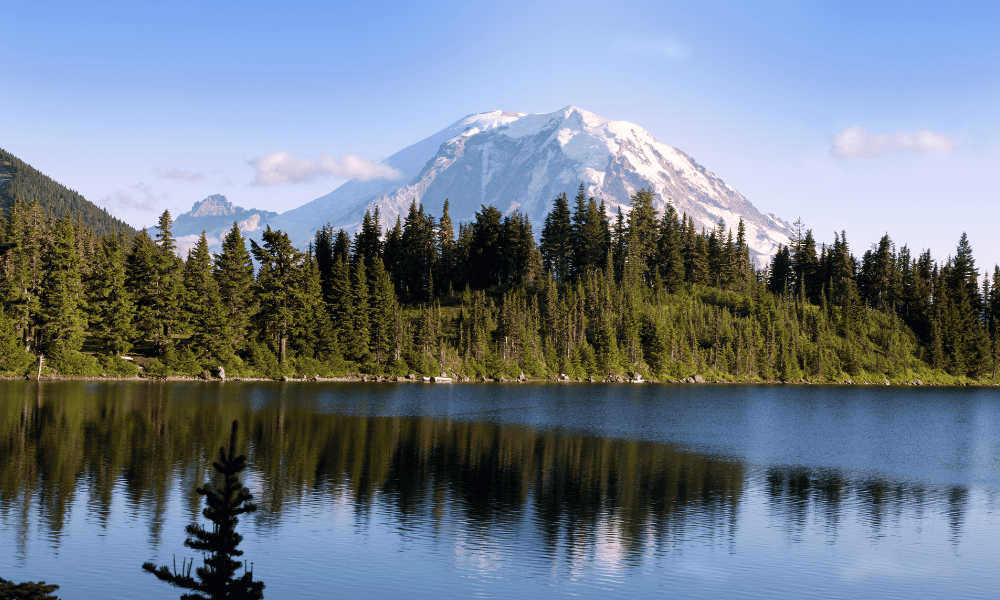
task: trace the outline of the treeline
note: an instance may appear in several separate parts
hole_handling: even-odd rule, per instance
[[[379,213],[367,214],[356,236],[322,227],[305,253],[295,248],[285,233],[269,229],[249,249],[235,222],[217,255],[210,253],[204,235],[185,260],[178,258],[169,213],[162,214],[154,240],[144,232],[99,234],[64,217],[56,220],[35,204],[16,203],[0,226],[0,244],[12,248],[1,258],[0,372],[25,373],[44,355],[48,366],[63,374],[130,374],[137,369],[121,355],[136,354],[148,375],[201,374],[223,366],[229,375],[278,377],[363,373],[385,375],[452,373],[467,377],[616,377],[637,375],[674,380],[699,374],[712,379],[763,380],[961,381],[992,376],[997,358],[996,285],[980,286],[967,239],[963,236],[956,256],[937,266],[926,251],[914,260],[905,247],[897,252],[887,237],[858,261],[850,252],[844,235],[817,250],[813,235],[799,226],[791,245],[780,250],[767,270],[754,270],[742,222],[698,231],[693,221],[670,206],[659,216],[649,190],[633,194],[629,213],[610,220],[603,204],[585,196],[582,185],[572,205],[565,193],[556,198],[537,245],[528,217],[485,206],[455,232],[447,201],[438,219],[416,204],[384,234]]]
[[[18,198],[36,199],[57,218],[72,214],[77,224],[88,228],[100,235],[108,234],[117,231],[134,233],[135,229],[87,200],[77,192],[69,189],[53,180],[4,150],[0,148],[0,213],[8,214]]]

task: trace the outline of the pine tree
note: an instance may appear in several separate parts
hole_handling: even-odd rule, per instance
[[[541,252],[544,268],[553,274],[558,281],[569,281],[572,256],[572,247],[573,235],[570,211],[568,205],[567,195],[563,193],[555,198],[553,210],[546,217],[541,234]]]
[[[287,345],[293,323],[293,311],[297,301],[296,295],[300,293],[299,282],[303,254],[293,247],[287,234],[279,230],[272,230],[269,225],[262,235],[263,247],[252,241],[252,251],[260,266],[257,280],[256,295],[260,306],[258,315],[261,322],[261,329],[266,339],[274,344],[281,365],[285,365],[287,358]]]
[[[384,364],[388,361],[391,352],[395,346],[394,331],[394,320],[397,307],[397,301],[393,286],[388,274],[381,261],[377,259],[373,263],[372,274],[369,279],[370,289],[370,348],[376,362]]]
[[[675,292],[679,290],[685,279],[684,262],[682,254],[682,235],[680,223],[675,209],[672,203],[668,203],[661,221],[657,250],[656,262],[659,266],[662,280],[668,291]]]
[[[223,486],[214,489],[209,482],[195,491],[205,497],[206,507],[201,514],[214,524],[210,532],[198,524],[187,525],[188,536],[183,545],[205,554],[204,566],[196,569],[194,578],[190,575],[191,567],[183,563],[180,573],[164,565],[158,568],[150,561],[142,565],[143,570],[177,587],[195,591],[182,596],[182,600],[258,600],[263,598],[264,582],[253,580],[253,571],[245,569],[245,563],[232,558],[244,555],[238,547],[244,537],[235,531],[240,515],[255,512],[257,507],[249,490],[243,486],[239,475],[247,466],[246,455],[235,456],[238,422],[234,420],[228,450],[220,446],[218,458],[212,463],[213,467],[224,479]],[[237,577],[236,571],[244,565],[244,575]]]
[[[223,307],[218,282],[213,275],[212,259],[204,231],[195,246],[189,253],[183,274],[186,291],[185,310],[191,331],[189,342],[198,358],[204,360],[229,360],[234,354],[234,348],[230,343],[226,311]]]
[[[221,253],[215,257],[214,268],[214,276],[217,283],[226,327],[226,346],[236,351],[243,350],[250,335],[248,330],[256,311],[253,295],[254,285],[254,268],[250,253],[247,249],[245,240],[239,229],[238,224],[234,222],[222,243]]]
[[[445,199],[442,215],[439,220],[437,234],[438,257],[436,268],[436,281],[435,288],[442,294],[452,286],[456,268],[456,246],[454,230],[449,210],[450,206],[449,200]],[[387,265],[387,269],[391,274],[391,269]]]
[[[59,600],[52,593],[61,587],[54,584],[46,584],[45,581],[35,582],[23,582],[15,584],[11,581],[0,578],[0,598],[8,599],[29,600]]]
[[[159,252],[154,266],[155,272],[155,286],[152,292],[152,302],[155,327],[152,339],[161,356],[172,342],[173,337],[183,326],[183,305],[184,291],[182,277],[183,263],[177,254],[177,247],[171,231],[172,223],[169,211],[164,211],[159,220],[156,242]]]
[[[101,239],[94,263],[93,272],[89,280],[88,292],[91,311],[90,320],[92,336],[98,341],[102,352],[113,355],[120,355],[129,352],[136,334],[136,330],[133,324],[136,310],[127,284],[125,261],[118,236],[108,235]]]
[[[650,190],[643,188],[633,194],[630,199],[631,207],[628,216],[628,234],[626,238],[632,246],[627,251],[629,260],[634,260],[638,262],[638,273],[650,284],[657,248],[659,235],[656,210],[653,206],[654,195]]]
[[[83,343],[86,322],[82,308],[85,302],[80,277],[80,262],[76,249],[72,222],[68,216],[58,220],[54,239],[46,254],[45,265],[45,278],[40,299],[39,318],[39,332],[40,350],[46,355],[61,356],[80,351]]]
[[[369,293],[365,266],[363,261],[359,261],[350,270],[350,312],[347,316],[349,320],[349,337],[343,342],[343,350],[345,357],[358,362],[363,362],[369,357],[370,335],[370,314]]]
[[[8,317],[0,307],[0,372],[20,374],[23,369],[28,365],[31,359],[29,354],[25,351],[21,340],[17,333],[13,320]]]
[[[339,362],[341,357],[336,333],[324,296],[318,261],[311,253],[307,253],[303,266],[299,271],[300,279],[296,284],[298,291],[293,309],[294,316],[290,341],[297,355],[310,357],[329,362]]]
[[[45,237],[45,221],[43,212],[37,200],[28,205],[18,199],[11,208],[6,224],[5,239],[15,249],[5,253],[0,262],[3,266],[3,275],[0,279],[0,299],[19,334],[24,349],[29,352],[36,351],[37,343],[36,323],[44,274],[42,245]]]
[[[381,239],[380,209],[376,206],[373,214],[367,210],[363,219],[361,229],[355,236],[353,257],[355,261],[363,260],[366,267],[370,267],[374,258],[381,258],[383,250]]]

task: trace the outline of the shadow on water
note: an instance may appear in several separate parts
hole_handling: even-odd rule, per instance
[[[751,477],[744,462],[706,455],[667,443],[580,435],[515,425],[438,418],[358,416],[317,412],[285,395],[249,399],[223,395],[221,386],[85,383],[39,384],[4,382],[4,400],[0,408],[0,515],[15,531],[17,552],[25,555],[30,520],[37,519],[54,545],[59,544],[76,497],[84,494],[89,517],[105,527],[119,494],[126,510],[143,517],[151,547],[158,546],[171,494],[180,494],[183,513],[193,521],[202,507],[193,489],[211,476],[208,459],[227,439],[229,424],[236,418],[245,426],[251,470],[248,480],[262,509],[254,517],[254,526],[263,533],[279,527],[286,512],[305,502],[319,503],[347,495],[359,523],[374,509],[391,512],[401,525],[426,523],[439,530],[460,527],[471,537],[519,527],[535,529],[545,556],[566,557],[585,552],[611,532],[626,559],[651,551],[667,552],[694,536],[724,542],[733,538]],[[839,471],[791,467],[766,467],[762,485],[768,508],[794,540],[814,521],[834,536],[844,519],[860,517],[876,536],[886,523],[933,509],[946,514],[954,543],[960,539],[968,493],[962,486],[936,490],[918,484],[851,475]]]

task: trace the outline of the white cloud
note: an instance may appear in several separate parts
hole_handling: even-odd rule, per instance
[[[944,133],[927,130],[918,130],[914,132],[897,131],[890,134],[886,133],[870,135],[865,127],[857,126],[844,129],[830,137],[831,150],[835,157],[844,159],[859,158],[877,158],[893,152],[950,152],[956,149],[957,145],[951,137]]]
[[[675,61],[686,59],[691,52],[688,48],[672,40],[666,39],[622,39],[613,43],[611,50],[631,56],[663,59]]]
[[[154,171],[160,178],[186,181],[195,183],[207,181],[207,177],[202,172],[193,172],[176,168],[167,170],[159,169]]]
[[[333,177],[341,179],[358,179],[364,181],[379,179],[397,179],[403,176],[400,172],[383,163],[377,162],[370,158],[347,154],[337,158],[321,154],[317,160],[305,159],[298,160],[294,159],[291,152],[276,152],[247,161],[256,169],[256,176],[250,185],[257,186],[265,186],[283,184],[312,183],[318,178]]]
[[[124,209],[131,210],[136,210],[146,212],[152,212],[158,209],[161,201],[169,197],[165,194],[158,198],[152,193],[152,189],[140,181],[136,186],[132,186],[128,189],[133,191],[118,191],[104,198],[101,202],[105,206],[115,204]]]

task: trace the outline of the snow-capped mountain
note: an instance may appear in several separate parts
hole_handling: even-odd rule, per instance
[[[582,181],[587,195],[604,200],[612,219],[619,208],[627,214],[631,195],[642,187],[654,191],[656,209],[662,213],[668,201],[673,203],[678,212],[693,218],[698,228],[712,229],[721,218],[734,229],[742,216],[748,241],[758,263],[763,264],[792,234],[788,224],[772,215],[761,214],[746,198],[683,152],[658,141],[648,132],[633,123],[609,120],[572,106],[546,114],[494,111],[469,116],[438,133],[389,157],[384,162],[404,175],[396,181],[349,181],[326,195],[268,221],[272,228],[286,231],[296,245],[305,246],[318,228],[327,223],[352,232],[358,228],[365,212],[379,206],[382,227],[390,228],[399,216],[404,217],[414,199],[431,214],[440,216],[445,199],[449,199],[452,221],[471,221],[482,205],[493,205],[506,214],[518,209],[529,216],[537,237],[556,196],[565,192],[572,199]]]
[[[212,195],[194,204],[191,211],[175,217],[171,230],[176,242],[180,256],[185,257],[196,244],[202,232],[205,232],[210,249],[214,252],[220,251],[222,241],[235,221],[244,235],[256,231],[278,216],[278,213],[254,209],[247,209],[234,205],[223,195]],[[152,238],[160,231],[155,227],[150,227],[147,231]]]

